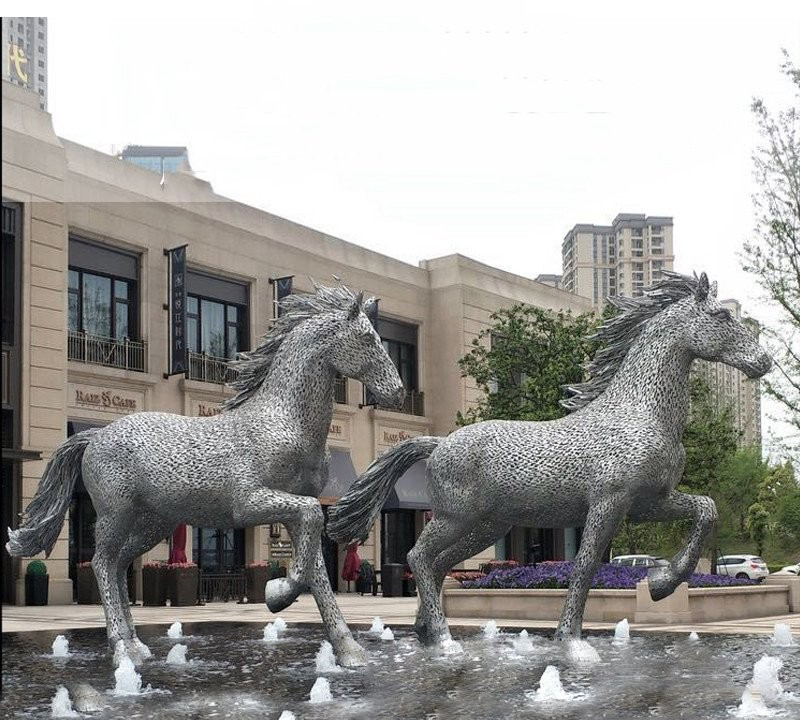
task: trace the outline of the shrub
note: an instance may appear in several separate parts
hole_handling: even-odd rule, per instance
[[[484,577],[463,582],[464,588],[477,589],[562,589],[568,587],[573,567],[573,562],[551,562],[508,569],[494,569]],[[602,564],[592,580],[591,587],[595,589],[635,589],[636,584],[647,577],[647,568]],[[757,581],[717,575],[693,574],[688,581],[689,587],[723,587],[756,584]]]
[[[45,564],[42,560],[33,560],[27,565],[26,572],[27,575],[38,576],[42,576],[47,575],[47,568]]]
[[[92,564],[91,561],[83,561],[85,562],[78,563],[77,566],[79,568],[91,568]]]
[[[153,561],[149,561],[143,564],[142,568],[145,569],[145,568],[150,569],[154,568],[159,569],[167,566],[164,561],[154,560]]]
[[[178,569],[195,568],[198,566],[194,563],[190,562],[184,563],[168,563],[167,566],[168,568],[173,569],[173,568]]]
[[[266,563],[262,562],[252,562],[247,564],[248,569],[249,568],[265,568],[269,566]]]
[[[519,563],[513,559],[507,560],[492,560],[480,565],[479,571],[485,574],[487,574],[495,570],[504,569],[510,569],[518,567]]]
[[[468,581],[478,580],[479,579],[485,577],[485,573],[478,571],[464,571],[454,570],[449,573],[449,576],[461,583]]]

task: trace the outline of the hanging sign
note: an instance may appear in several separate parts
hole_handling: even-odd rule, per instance
[[[169,259],[169,337],[169,359],[166,377],[186,372],[186,249],[186,245],[163,251]]]

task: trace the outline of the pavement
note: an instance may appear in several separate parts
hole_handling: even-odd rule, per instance
[[[2,606],[2,633],[42,630],[59,631],[80,628],[105,627],[103,608],[98,605],[79,605],[75,604],[32,607],[8,605]],[[136,624],[171,624],[178,619],[183,623],[200,622],[250,622],[264,625],[274,618],[263,604],[244,604],[216,602],[202,606],[182,607],[154,607],[132,606],[132,613]],[[377,615],[389,626],[413,625],[417,608],[417,598],[390,598],[352,593],[337,594],[337,601],[349,625],[370,624]],[[631,623],[632,632],[648,632],[734,634],[772,634],[775,623],[788,623],[794,635],[800,634],[800,614],[794,614],[697,624],[663,625]],[[321,623],[319,613],[311,595],[304,594],[291,607],[279,614],[289,623]],[[500,628],[522,628],[555,629],[556,621],[531,621],[495,618]],[[484,625],[487,619],[477,618],[458,618],[452,623],[453,627]],[[583,626],[585,630],[612,630],[616,623],[585,622]]]

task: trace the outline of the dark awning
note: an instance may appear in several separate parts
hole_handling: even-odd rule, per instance
[[[320,493],[320,497],[331,498],[339,498],[346,494],[357,477],[349,451],[340,449],[329,448],[331,456],[329,471],[329,479],[327,483]]]
[[[398,481],[383,506],[384,510],[402,509],[425,510],[431,510],[431,502],[427,491],[426,468],[427,460],[419,460],[406,471]]]

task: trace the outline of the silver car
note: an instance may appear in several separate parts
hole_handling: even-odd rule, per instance
[[[756,580],[761,581],[769,575],[769,571],[766,564],[761,557],[753,555],[743,554],[737,555],[728,555],[719,557],[716,562],[718,575],[726,575],[742,579],[748,578],[752,580]]]

